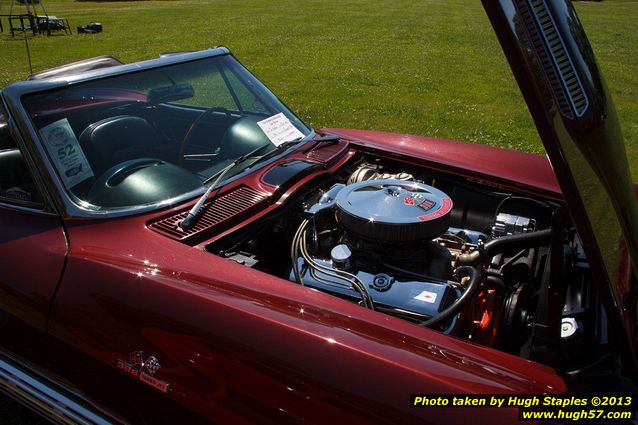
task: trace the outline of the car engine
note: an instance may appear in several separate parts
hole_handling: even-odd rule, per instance
[[[426,174],[418,168],[375,158],[361,161],[335,178],[299,195],[279,214],[262,221],[242,234],[211,243],[206,250],[232,260],[377,311],[446,333],[547,363],[554,363],[553,352],[560,352],[573,364],[587,364],[600,356],[586,347],[603,347],[606,343],[605,313],[597,310],[597,297],[578,238],[559,203],[498,190],[484,184],[437,174]],[[571,282],[558,290],[550,284],[558,280]],[[560,315],[548,311],[547,305],[559,305]]]
[[[455,304],[460,295],[458,284],[452,281],[451,253],[435,240],[448,230],[453,201],[439,190],[420,182],[394,179],[374,179],[348,184],[336,184],[305,212],[310,216],[302,222],[292,242],[293,264],[290,280],[361,303],[365,307],[375,309],[417,321],[426,321]]]

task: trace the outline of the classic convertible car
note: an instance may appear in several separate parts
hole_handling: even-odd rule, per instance
[[[420,423],[466,423],[468,414],[478,423],[509,423],[519,420],[519,408],[411,408],[412,394],[636,394],[636,251],[638,210],[614,108],[575,12],[568,0],[484,0],[485,8],[511,65],[549,157],[425,137],[354,130],[309,128],[222,47],[127,64],[106,56],[43,72],[3,89],[0,120],[0,389],[46,417],[59,423]]]

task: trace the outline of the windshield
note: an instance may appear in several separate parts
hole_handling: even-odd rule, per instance
[[[24,96],[23,103],[40,135],[41,140],[62,182],[77,204],[85,208],[97,210],[119,209],[159,203],[202,189],[202,182],[233,162],[238,157],[263,146],[259,151],[262,155],[284,142],[306,137],[312,132],[270,92],[230,55],[224,55],[75,84],[41,93]],[[228,176],[241,172],[254,161],[248,160],[237,165]]]

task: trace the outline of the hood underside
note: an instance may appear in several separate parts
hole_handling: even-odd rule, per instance
[[[636,270],[637,205],[615,108],[596,63],[593,52],[571,2],[567,0],[483,0],[484,6],[523,94],[558,179],[571,216],[580,236],[614,328],[623,334],[625,361],[631,365],[636,365],[635,336],[635,305],[626,280],[633,281],[633,274],[625,259],[629,256],[633,270]]]

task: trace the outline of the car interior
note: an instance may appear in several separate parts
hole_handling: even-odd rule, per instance
[[[84,206],[93,209],[128,207],[155,203],[167,200],[201,188],[204,181],[225,169],[239,157],[262,147],[276,147],[257,123],[286,110],[285,106],[259,85],[232,58],[223,56],[145,71],[41,92],[25,96],[22,101],[29,113],[67,190]],[[249,160],[226,172],[228,177],[250,165]],[[310,131],[299,121],[295,124],[305,131]],[[57,141],[47,140],[49,134]],[[70,149],[66,156],[64,149]]]
[[[169,103],[152,104],[148,102],[120,102],[109,105],[92,105],[75,113],[64,112],[60,115],[54,112],[40,115],[35,120],[36,126],[42,128],[63,118],[67,119],[92,170],[93,176],[82,181],[70,188],[75,197],[100,207],[119,207],[151,203],[170,198],[199,188],[204,180],[224,168],[239,156],[271,142],[256,123],[269,115],[226,110],[220,107],[205,108]]]

